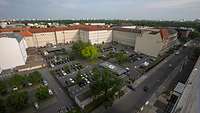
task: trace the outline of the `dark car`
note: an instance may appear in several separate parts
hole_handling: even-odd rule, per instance
[[[146,93],[149,89],[147,86],[144,86],[143,89]]]

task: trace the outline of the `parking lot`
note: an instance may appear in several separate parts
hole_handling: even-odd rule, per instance
[[[115,71],[113,73],[119,73],[118,77],[122,77],[123,78],[125,77],[130,80],[133,81],[141,77],[144,71],[145,72],[147,68],[147,67],[154,63],[156,59],[152,57],[139,53],[134,52],[134,48],[118,44],[114,44],[110,43],[111,44],[106,44],[98,46],[101,52],[101,53],[99,57],[96,62],[97,63],[92,63],[87,61],[83,59],[74,58],[70,56],[71,48],[61,47],[45,48],[42,52],[43,56],[46,60],[46,62],[48,65],[50,72],[55,80],[57,81],[61,88],[63,88],[70,97],[71,98],[77,103],[77,98],[88,92],[90,88],[89,85],[94,81],[93,76],[93,68],[97,67],[100,68],[110,68],[111,71]],[[116,58],[116,54],[119,54],[117,53],[121,53],[127,56],[127,61],[126,61],[122,63],[117,62]],[[108,67],[105,67],[99,64],[106,63],[104,62],[108,62]],[[120,74],[120,72],[122,72],[125,74]],[[116,69],[112,68],[116,66]],[[66,110],[69,111],[69,109]],[[64,110],[59,111],[60,112]]]

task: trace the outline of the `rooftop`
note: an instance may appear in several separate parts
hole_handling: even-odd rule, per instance
[[[118,75],[122,75],[128,71],[118,66],[111,64],[113,63],[108,62],[104,62],[100,64],[101,67],[102,65],[102,67],[110,69],[111,71],[118,74]]]
[[[108,26],[104,25],[72,25],[74,26],[59,27],[43,28],[6,28],[0,29],[0,32],[30,32],[29,34],[30,36],[30,33],[35,33],[50,32],[60,31],[69,30],[78,30],[91,31],[106,30],[110,30],[112,29]]]
[[[15,38],[19,43],[22,39],[22,36],[16,33],[10,32],[6,32],[4,33],[0,33],[0,38],[6,37],[7,38]]]

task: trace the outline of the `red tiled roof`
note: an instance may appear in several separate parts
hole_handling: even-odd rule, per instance
[[[28,37],[32,36],[32,33],[28,31],[23,31],[19,32],[20,35],[24,37]]]
[[[113,30],[126,32],[141,33],[143,31],[139,29],[124,28],[113,28]]]
[[[77,29],[88,31],[92,31],[103,30],[107,30],[111,29],[111,28],[107,26],[91,25],[76,25],[74,26],[61,27],[49,28],[12,28],[0,29],[0,32],[17,32],[28,31],[32,33],[36,33],[49,32],[61,31],[68,30],[79,30]]]

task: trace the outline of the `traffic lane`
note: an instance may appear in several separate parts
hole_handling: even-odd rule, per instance
[[[136,92],[131,92],[125,96],[120,100],[116,103],[114,103],[112,107],[108,110],[107,109],[106,113],[129,113],[133,111],[136,112],[145,102],[153,93],[166,78],[169,73],[176,67],[183,58],[185,56],[189,53],[189,49],[188,49],[181,51],[182,52],[178,55],[174,56],[174,58],[169,61],[168,61],[161,66],[158,70],[153,73],[143,82],[136,88]],[[150,86],[152,87],[150,92],[144,92],[143,89],[144,86]],[[172,67],[170,68],[169,69],[169,64],[172,64]],[[159,82],[156,82],[157,81]]]
[[[52,77],[48,71],[49,70],[44,70],[43,69],[42,74],[46,81],[47,79],[49,87],[53,89],[56,95],[58,102],[63,105],[72,104],[73,104],[73,103],[69,97],[65,93],[54,78]]]

